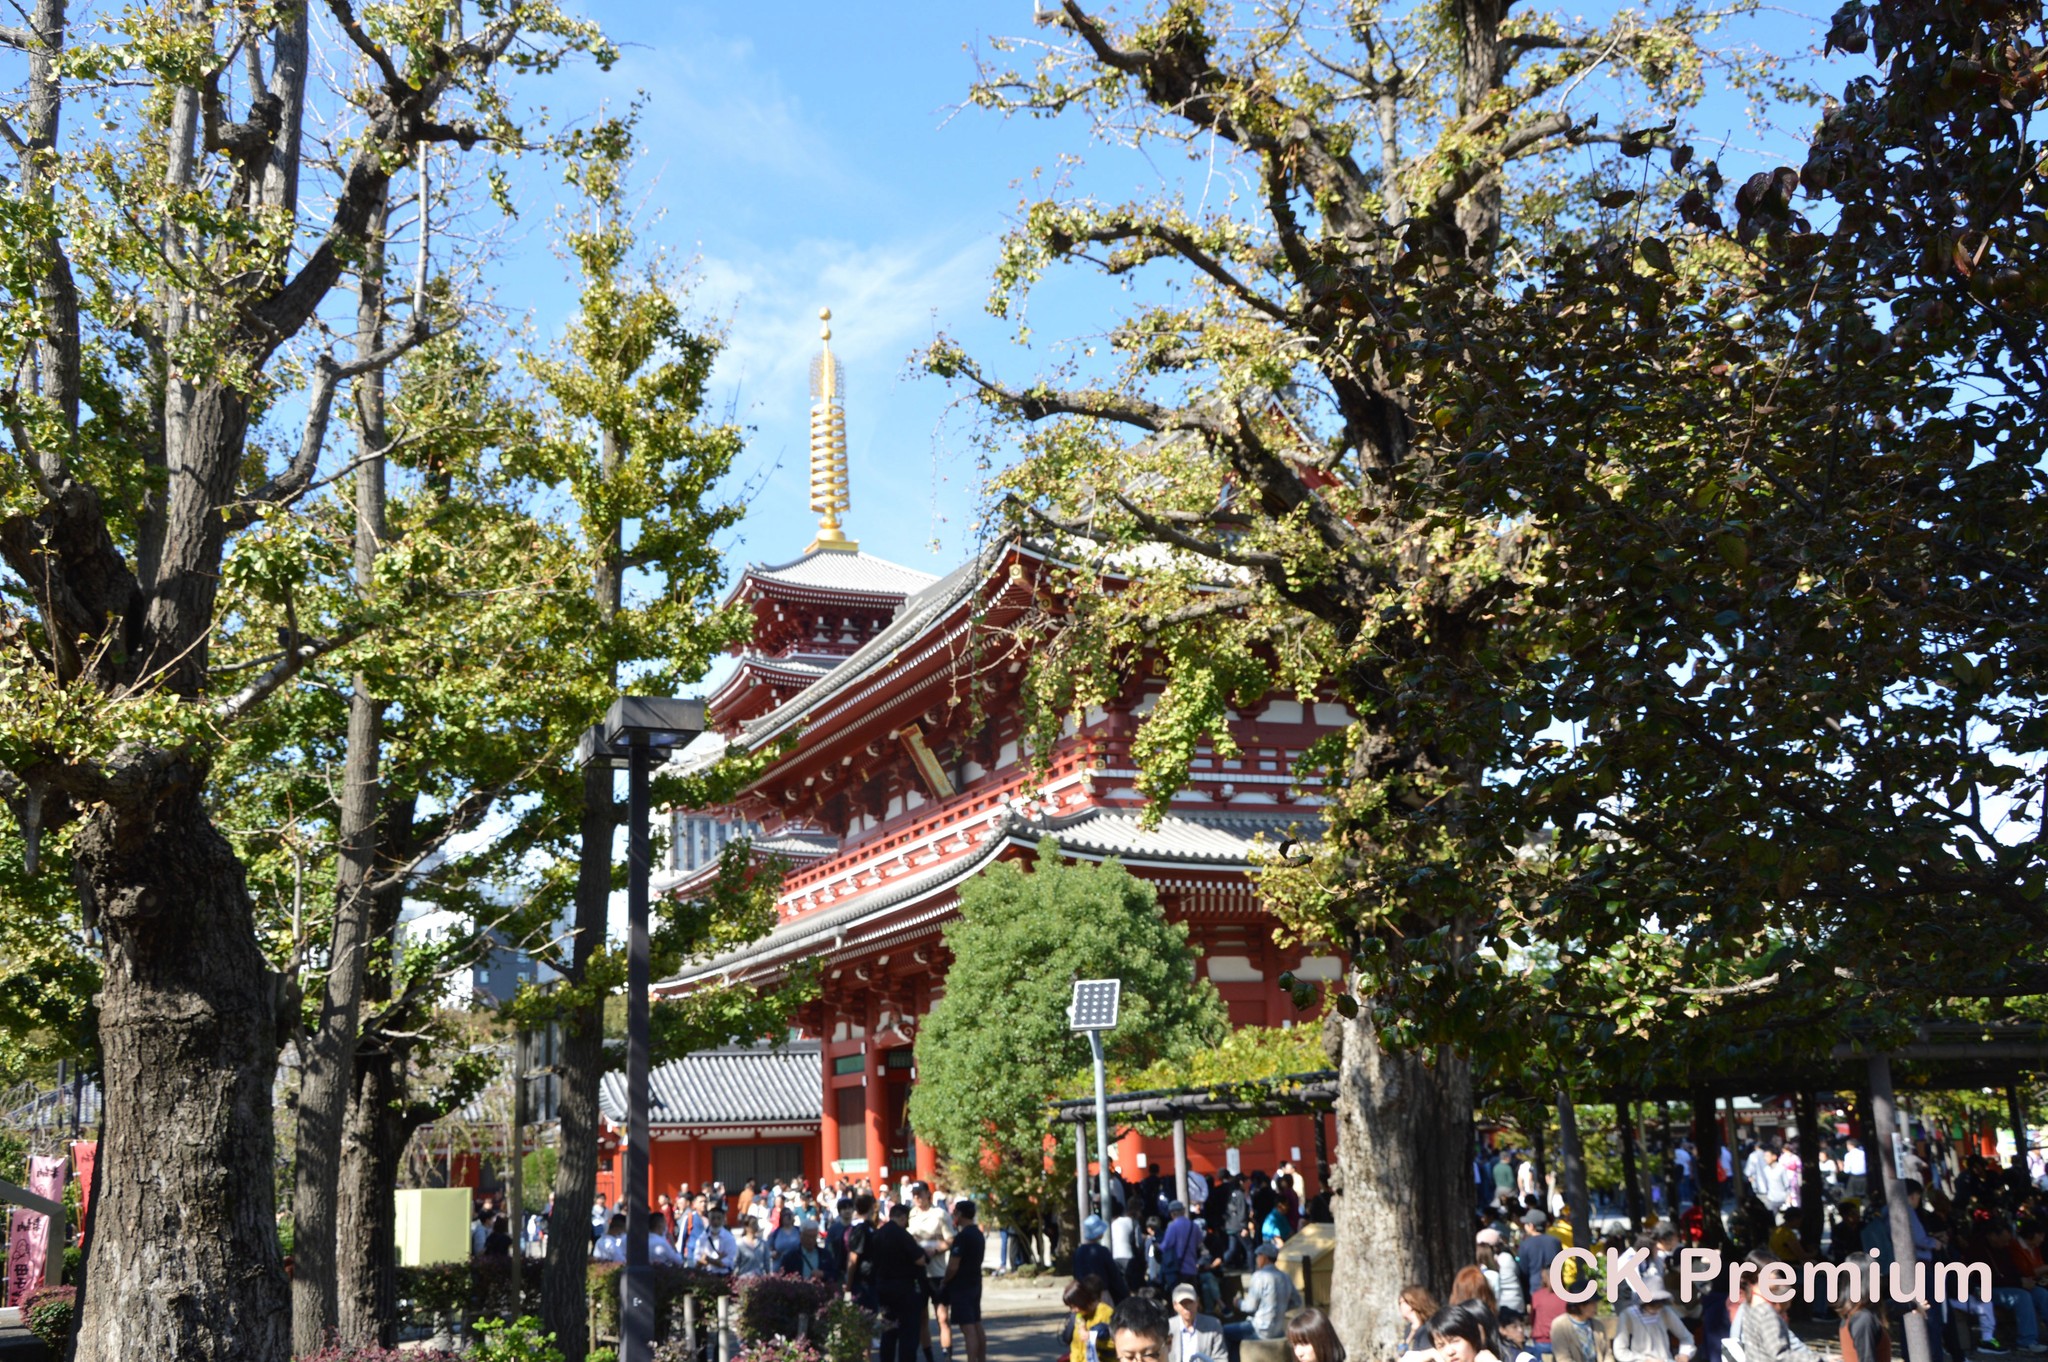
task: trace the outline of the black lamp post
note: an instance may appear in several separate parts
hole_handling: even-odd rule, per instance
[[[651,1362],[654,1304],[648,1256],[649,1107],[650,1103],[649,1007],[650,971],[649,916],[650,873],[649,776],[655,760],[688,743],[705,729],[703,701],[627,696],[614,701],[603,722],[585,733],[577,751],[582,765],[598,762],[628,770],[628,946],[627,1085],[628,1131],[624,1172],[627,1226],[626,1261],[621,1277],[620,1362]]]

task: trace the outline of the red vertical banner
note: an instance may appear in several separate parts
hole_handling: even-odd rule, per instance
[[[77,1231],[82,1237],[89,1223],[94,1170],[97,1147],[97,1141],[74,1141],[70,1148],[72,1165],[80,1186],[80,1222]]]

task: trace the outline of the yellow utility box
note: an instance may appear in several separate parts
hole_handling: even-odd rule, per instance
[[[1305,1304],[1327,1309],[1330,1304],[1336,1242],[1334,1224],[1307,1224],[1281,1245],[1278,1267],[1289,1276],[1301,1293]]]
[[[396,1192],[396,1237],[400,1265],[410,1267],[465,1261],[471,1256],[470,1229],[472,1194],[469,1188],[459,1187],[447,1189],[404,1189]]]

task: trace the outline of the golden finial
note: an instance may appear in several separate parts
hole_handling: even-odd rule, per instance
[[[811,432],[810,451],[811,487],[810,508],[820,515],[818,534],[806,552],[821,550],[852,552],[858,550],[858,542],[848,539],[841,530],[840,516],[849,509],[849,481],[843,400],[844,370],[830,350],[830,308],[820,308],[822,351],[811,364]]]

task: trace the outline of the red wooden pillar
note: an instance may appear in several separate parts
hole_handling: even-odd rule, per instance
[[[886,1166],[887,1152],[887,1104],[882,1052],[875,1042],[872,1025],[873,1015],[871,1006],[869,1034],[865,1047],[864,1082],[864,1117],[867,1158],[867,1177],[871,1189],[879,1190]]]
[[[834,1064],[829,1037],[829,1021],[820,1041],[821,1063],[821,1090],[822,1094],[820,1136],[821,1177],[840,1156],[839,1149],[839,1132],[835,1094],[833,1088]]]

